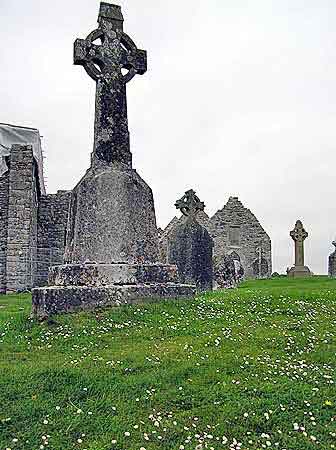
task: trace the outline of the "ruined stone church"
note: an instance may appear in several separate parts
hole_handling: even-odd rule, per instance
[[[207,229],[214,242],[213,262],[215,268],[219,265],[225,256],[230,256],[235,260],[239,261],[244,271],[244,278],[266,278],[271,276],[272,270],[272,261],[271,242],[270,238],[259,222],[255,215],[241,203],[237,197],[230,197],[226,204],[210,218],[204,211],[200,211],[197,216],[197,221]],[[160,256],[162,261],[167,260],[167,245],[169,236],[180,222],[182,218],[174,217],[164,230],[160,230]]]

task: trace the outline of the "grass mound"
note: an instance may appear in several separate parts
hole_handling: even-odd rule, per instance
[[[336,301],[336,281],[322,277],[300,280],[277,279],[244,282],[238,289],[214,292],[198,296],[195,300],[164,302],[55,317],[47,323],[36,323],[29,319],[31,297],[27,295],[0,297],[0,449],[108,450],[121,449],[139,450],[166,449],[259,449],[266,448],[291,449],[336,448],[335,369],[336,334],[335,325]]]

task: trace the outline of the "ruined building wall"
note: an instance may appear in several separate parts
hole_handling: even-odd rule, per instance
[[[6,293],[31,289],[34,284],[34,279],[36,267],[36,263],[37,217],[37,206],[38,200],[37,177],[37,171],[34,159],[32,146],[28,145],[13,145],[9,159],[8,219],[7,226],[6,271]]]
[[[38,209],[38,218],[37,267],[36,286],[42,286],[47,284],[49,266],[59,265],[63,263],[65,244],[65,240],[71,193],[70,191],[58,191],[57,194],[51,194],[41,197]]]
[[[212,236],[215,242],[214,253],[215,260],[235,252],[239,257],[245,272],[245,278],[255,278],[259,276],[258,269],[259,258],[257,250],[261,247],[261,252],[263,277],[271,277],[272,269],[271,240],[257,219],[251,211],[243,206],[237,197],[230,197],[226,205],[211,218],[212,226]]]
[[[214,241],[214,266],[222,261],[224,261],[225,257],[234,253],[234,259],[238,256],[244,269],[244,278],[255,278],[260,277],[260,270],[262,277],[270,277],[272,272],[271,240],[257,219],[251,211],[243,206],[237,197],[230,197],[226,205],[213,216],[210,219],[204,211],[199,212],[196,219],[201,225],[205,227]],[[160,257],[162,262],[167,262],[167,241],[169,236],[178,225],[183,218],[174,218],[164,230],[159,233]],[[257,251],[260,247],[261,255]]]
[[[19,291],[29,290],[33,287],[44,285],[47,281],[49,266],[63,263],[64,244],[68,215],[70,192],[60,191],[54,195],[41,195],[37,164],[33,156],[33,148],[28,145],[13,145],[7,162],[9,170],[0,177],[0,293],[9,293]]]
[[[9,181],[9,172],[7,172],[0,177],[0,293],[6,293],[6,264],[7,242],[8,215],[8,203]]]

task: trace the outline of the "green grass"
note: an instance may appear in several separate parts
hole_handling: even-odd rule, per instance
[[[336,281],[322,277],[300,280],[277,279],[245,282],[237,289],[204,294],[193,300],[166,302],[54,317],[49,323],[37,323],[29,319],[30,295],[0,296],[0,449],[54,450],[175,449],[293,449],[336,448],[336,396],[335,392],[336,336]]]

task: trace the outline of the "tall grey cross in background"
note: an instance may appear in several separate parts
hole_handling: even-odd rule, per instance
[[[295,224],[295,228],[290,232],[290,236],[291,236],[295,243],[295,266],[304,266],[304,241],[308,236],[308,234],[304,228],[302,223],[299,219]]]
[[[108,163],[120,163],[132,167],[132,157],[130,149],[127,113],[126,84],[137,74],[144,74],[147,69],[147,60],[146,51],[138,49],[130,37],[123,32],[123,18],[120,6],[101,2],[98,19],[99,27],[88,35],[86,39],[77,39],[74,44],[74,64],[83,66],[86,71],[97,83],[96,92],[94,146],[93,156]],[[100,45],[96,45],[95,41],[100,41]]]

